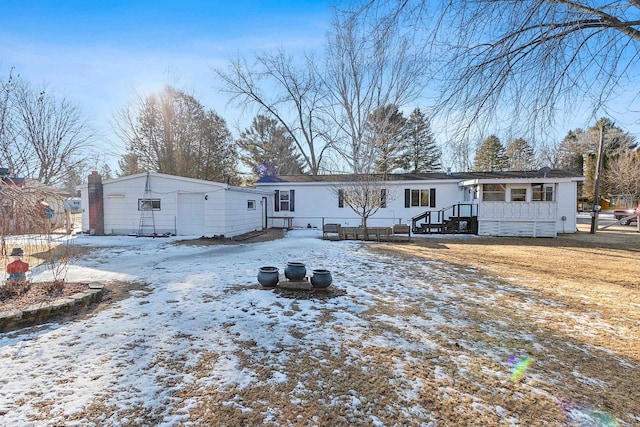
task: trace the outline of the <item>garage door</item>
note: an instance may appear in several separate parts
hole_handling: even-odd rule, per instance
[[[195,194],[178,194],[178,202],[177,235],[189,235],[202,236],[205,234],[204,213],[204,193],[197,193]]]

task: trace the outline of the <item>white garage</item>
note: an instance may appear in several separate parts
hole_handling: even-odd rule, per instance
[[[156,173],[144,173],[103,181],[96,171],[89,176],[89,182],[81,189],[83,230],[91,234],[136,235],[156,235],[171,234],[183,236],[221,236],[230,237],[265,228],[267,223],[268,203],[272,203],[271,191],[260,190],[201,180]]]

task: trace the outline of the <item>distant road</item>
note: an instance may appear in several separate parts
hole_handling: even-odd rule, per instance
[[[608,225],[616,222],[614,215],[611,213],[601,213],[598,217],[598,226],[600,227]],[[577,213],[577,224],[591,224],[591,217],[589,213]],[[625,229],[635,229],[637,224],[633,223],[630,225],[617,225],[611,228],[623,227]]]

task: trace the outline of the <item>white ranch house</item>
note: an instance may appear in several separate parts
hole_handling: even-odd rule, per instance
[[[385,202],[366,224],[373,227],[388,227],[394,224],[409,224],[415,233],[454,232],[469,232],[490,236],[554,237],[559,233],[574,233],[576,229],[577,195],[578,182],[583,181],[584,177],[568,172],[544,168],[539,171],[400,174],[391,174],[383,184],[378,184]],[[326,175],[320,176],[298,175],[294,176],[264,177],[256,183],[256,187],[269,193],[269,227],[322,228],[324,223],[339,224],[344,227],[360,226],[360,217],[344,203],[341,196],[354,179],[354,175]]]
[[[89,182],[81,190],[82,219],[83,231],[93,234],[134,235],[170,234],[189,236],[218,236],[231,237],[257,230],[261,230],[267,227],[267,205],[273,201],[272,192],[258,189],[233,186],[226,184],[156,173],[142,173],[104,181],[103,183],[96,171],[89,176]]]

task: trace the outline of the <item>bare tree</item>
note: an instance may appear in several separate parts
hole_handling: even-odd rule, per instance
[[[598,2],[561,0],[510,1],[441,0],[375,1],[366,0],[360,3],[359,13],[383,13],[386,19],[372,30],[377,33],[388,28],[404,28],[424,37],[420,44],[429,49],[432,75],[440,84],[438,110],[453,120],[448,124],[468,133],[474,124],[483,127],[497,121],[514,123],[519,122],[530,131],[544,131],[561,110],[573,115],[580,105],[591,108],[594,114],[613,102],[620,108],[620,95],[636,83],[640,52],[640,4],[637,0]],[[628,108],[638,99],[636,95],[629,103]]]
[[[584,169],[583,173],[585,177],[584,186],[584,193],[587,197],[592,198],[595,192],[596,170],[598,145],[600,137],[600,128],[602,128],[604,141],[602,156],[602,162],[603,178],[601,184],[603,193],[610,193],[614,191],[611,187],[609,182],[606,178],[611,162],[619,156],[634,150],[636,146],[635,139],[616,125],[614,122],[606,118],[600,118],[593,126],[582,132],[577,133],[578,137],[578,146],[582,149],[581,154],[584,160]]]
[[[229,63],[226,70],[216,70],[217,75],[223,83],[223,90],[231,95],[231,101],[244,108],[258,107],[259,112],[275,119],[285,128],[303,159],[305,168],[314,176],[323,169],[323,161],[327,152],[333,146],[333,138],[322,113],[325,95],[321,89],[314,58],[308,55],[301,66],[296,66],[294,58],[280,50],[274,53],[264,52],[256,56],[254,66],[250,66],[243,57]]]
[[[0,79],[0,155],[4,162],[3,167],[7,167],[11,170],[15,170],[15,165],[9,162],[13,161],[12,150],[15,140],[15,135],[12,128],[12,118],[10,108],[10,97],[13,91],[14,84],[13,69],[12,69],[7,77],[6,81]]]
[[[338,197],[338,202],[339,206],[347,206],[361,218],[361,224],[364,230],[364,238],[367,239],[367,222],[370,217],[377,213],[379,209],[386,207],[387,203],[391,202],[394,196],[386,186],[386,182],[385,175],[379,174],[356,174],[354,175],[346,175],[347,179],[343,182],[333,185],[332,190]]]
[[[338,148],[353,173],[371,173],[375,168],[376,149],[366,142],[367,124],[371,114],[384,107],[391,105],[397,108],[401,108],[418,97],[422,89],[424,67],[421,50],[415,50],[412,38],[403,37],[396,29],[389,27],[382,32],[372,33],[368,32],[368,25],[378,25],[374,14],[347,14],[336,14],[327,45],[326,63],[327,68],[324,74],[324,84],[331,100],[328,111],[333,122],[339,131]]]
[[[48,185],[59,185],[86,159],[94,138],[92,131],[78,108],[65,98],[57,97],[47,92],[45,87],[37,91],[27,82],[10,74],[8,80],[2,83],[2,97],[0,101],[0,162],[10,168],[13,173],[30,177]]]
[[[604,177],[608,188],[612,194],[620,194],[626,197],[625,199],[635,204],[640,200],[640,151],[628,151],[619,155],[615,158],[611,160],[609,166],[605,172]]]
[[[127,145],[127,150],[119,164],[123,171],[135,172],[148,169],[163,173],[208,180],[224,180],[235,175],[236,153],[232,138],[224,120],[213,111],[205,109],[198,100],[182,91],[166,86],[161,92],[144,97],[139,97],[130,105],[121,110],[114,118],[114,125],[119,136]]]

